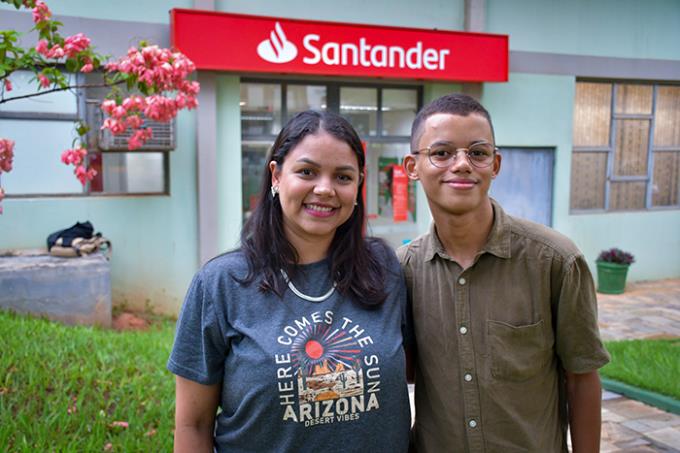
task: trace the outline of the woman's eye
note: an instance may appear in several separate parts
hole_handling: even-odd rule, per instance
[[[349,175],[339,175],[338,178],[341,182],[349,182],[353,181],[353,177]]]
[[[306,168],[298,171],[299,174],[303,176],[313,176],[314,174],[313,170],[308,168]]]

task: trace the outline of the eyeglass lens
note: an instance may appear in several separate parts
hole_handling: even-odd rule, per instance
[[[450,145],[436,145],[429,148],[429,158],[432,164],[438,167],[445,167],[450,165],[456,160],[459,151],[464,152],[471,164],[477,167],[484,167],[488,166],[493,162],[494,148],[491,144],[486,143],[474,144],[469,148],[455,148]]]

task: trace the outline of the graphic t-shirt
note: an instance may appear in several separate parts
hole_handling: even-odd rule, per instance
[[[225,254],[207,263],[193,279],[178,321],[175,343],[168,364],[168,369],[179,376],[204,384],[222,383],[220,411],[216,418],[215,445],[218,451],[257,452],[336,452],[396,452],[407,451],[410,422],[410,410],[405,374],[404,342],[410,342],[411,329],[406,302],[406,292],[400,268],[394,253],[375,249],[383,259],[388,299],[376,309],[366,309],[335,291],[328,299],[318,302],[304,300],[287,289],[282,299],[274,294],[259,292],[257,281],[247,286],[237,282],[247,274],[247,263],[241,251]],[[324,296],[332,286],[328,260],[301,266],[292,278],[295,288],[309,296]]]

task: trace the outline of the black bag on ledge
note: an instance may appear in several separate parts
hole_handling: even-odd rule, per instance
[[[50,234],[47,239],[47,249],[51,255],[61,257],[76,257],[90,254],[101,250],[105,252],[107,259],[110,258],[112,246],[109,240],[103,237],[101,233],[94,233],[94,228],[90,222],[87,221],[83,223],[78,222],[71,227]]]

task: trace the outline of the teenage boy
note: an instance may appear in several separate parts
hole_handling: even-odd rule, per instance
[[[468,95],[452,94],[437,99],[419,111],[412,127],[411,152],[403,161],[409,179],[421,181],[434,221],[430,231],[399,249],[398,254],[403,267],[412,303],[416,338],[415,402],[416,406],[415,441],[418,453],[439,452],[567,452],[566,431],[570,426],[573,452],[599,452],[601,421],[601,387],[597,370],[610,360],[600,338],[597,323],[597,304],[592,278],[584,257],[569,239],[549,228],[506,214],[498,203],[487,195],[491,183],[501,169],[501,157],[495,144],[491,117],[484,107]]]

